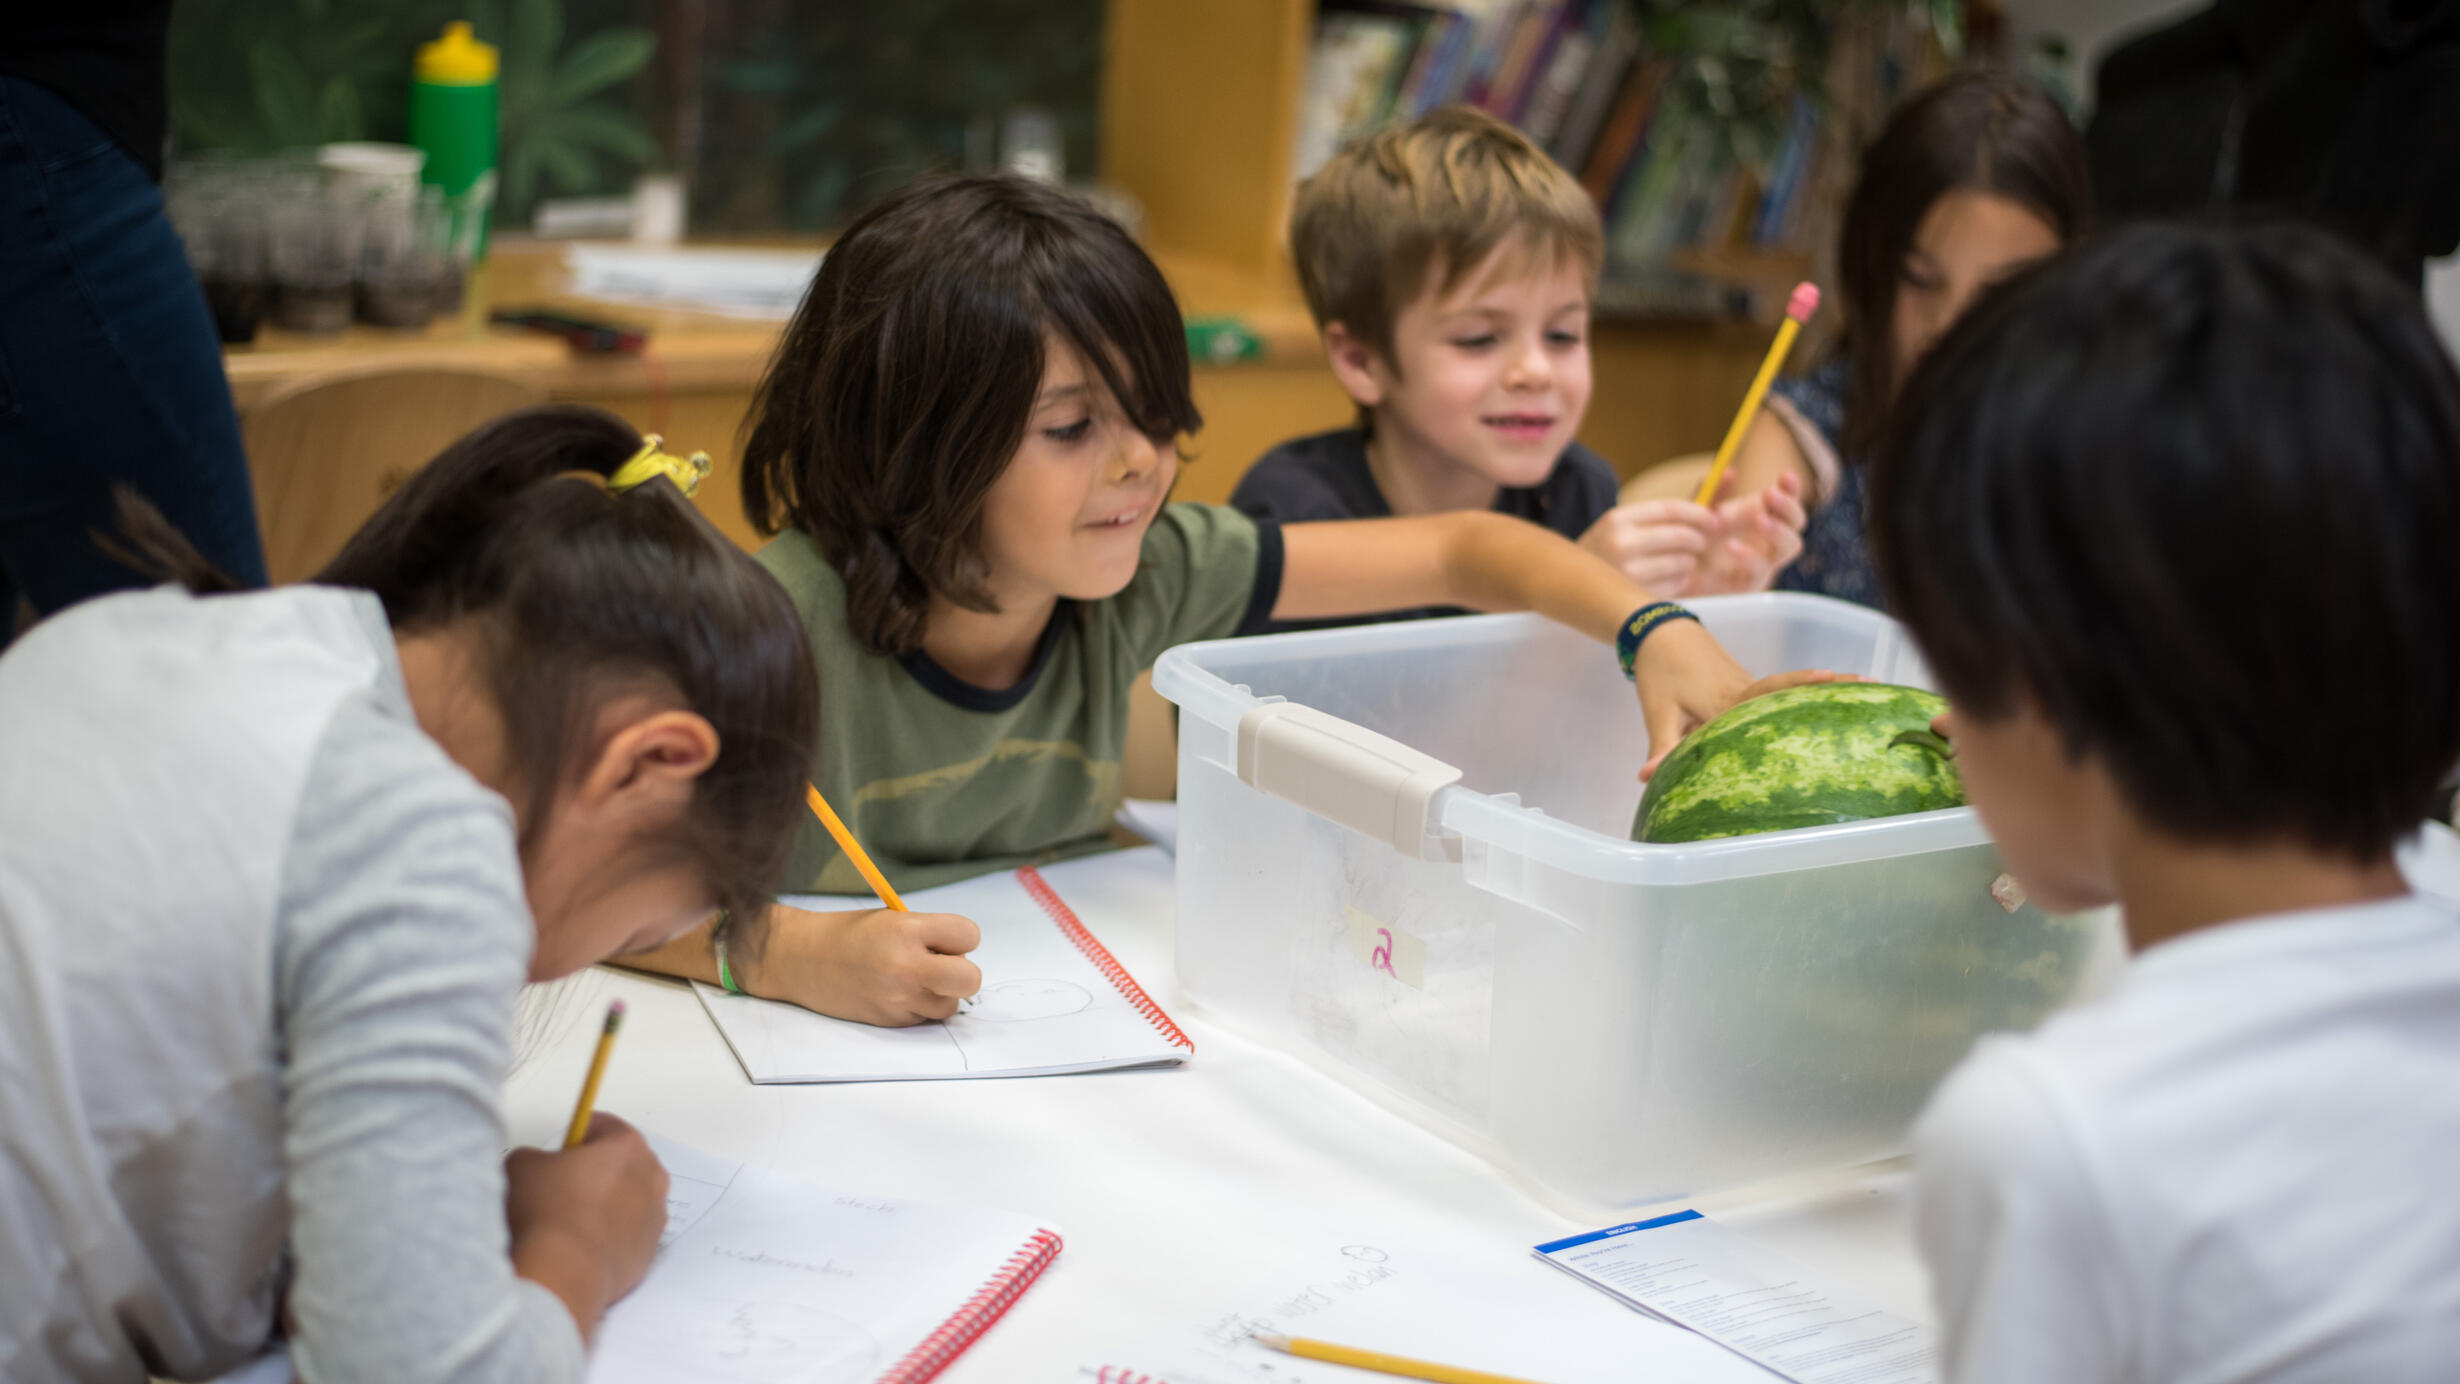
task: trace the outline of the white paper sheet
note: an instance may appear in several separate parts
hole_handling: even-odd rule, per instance
[[[1799,1384],[1933,1384],[1937,1377],[1935,1342],[1931,1328],[1879,1310],[1837,1290],[1814,1272],[1690,1210],[1552,1242],[1536,1247],[1538,1257],[1592,1284],[1618,1300],[1693,1330]]]
[[[1397,1245],[1363,1242],[1328,1249],[1241,1297],[1238,1303],[1178,1330],[1124,1347],[1080,1369],[1080,1379],[1101,1384],[1361,1384],[1391,1377],[1287,1355],[1254,1343],[1252,1332],[1267,1330],[1555,1384],[1629,1384],[1633,1381],[1680,1381],[1684,1384],[1772,1384],[1769,1373],[1689,1332],[1631,1312],[1514,1257],[1471,1263]]]
[[[1056,1255],[1056,1230],[1015,1213],[838,1193],[652,1135],[649,1142],[669,1174],[668,1219],[657,1256],[642,1283],[605,1315],[588,1365],[588,1384],[871,1384],[1034,1255],[1046,1235]],[[222,1377],[218,1384],[291,1384],[295,1377],[286,1347]]]
[[[1178,828],[1178,805],[1174,800],[1125,799],[1115,815],[1117,824],[1175,857]]]
[[[806,251],[671,249],[593,244],[568,246],[564,253],[572,294],[612,303],[702,311],[751,319],[783,321],[791,317],[816,272],[820,255]]]
[[[600,1328],[588,1376],[590,1384],[668,1384],[680,1380],[735,1384],[860,1384],[877,1379],[973,1302],[1049,1230],[1034,1219],[1006,1212],[842,1194],[652,1136],[652,1144],[670,1174],[669,1221],[658,1255],[643,1283],[608,1312]]]
[[[1158,1024],[1077,946],[1012,873],[1002,873],[903,896],[912,911],[958,913],[978,923],[983,939],[972,957],[984,974],[982,989],[945,1023],[886,1029],[822,1016],[788,1004],[734,995],[704,983],[694,988],[748,1075],[756,1084],[967,1078],[1045,1075],[1172,1063],[1184,1060],[1193,1049]],[[812,896],[787,899],[791,905],[825,911],[877,908],[877,900]]]

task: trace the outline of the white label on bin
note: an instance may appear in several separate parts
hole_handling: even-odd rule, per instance
[[[1347,906],[1346,911],[1350,949],[1360,962],[1415,989],[1423,989],[1426,947],[1423,940],[1376,919],[1354,906]]]

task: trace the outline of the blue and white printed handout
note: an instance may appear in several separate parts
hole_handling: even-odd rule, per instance
[[[1938,1367],[1932,1329],[1842,1294],[1810,1270],[1693,1211],[1682,1212],[1538,1245],[1536,1255],[1633,1307],[1693,1331],[1800,1384],[1934,1384]]]

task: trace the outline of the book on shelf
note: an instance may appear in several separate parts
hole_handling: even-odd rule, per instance
[[[1299,114],[1295,168],[1303,179],[1346,144],[1384,122],[1425,25],[1424,16],[1403,12],[1332,10],[1320,16],[1310,51]]]
[[[1589,154],[1614,107],[1615,99],[1640,57],[1641,38],[1636,20],[1626,5],[1607,6],[1608,21],[1602,33],[1597,34],[1589,60],[1581,74],[1549,152],[1565,169],[1584,169]]]
[[[1552,48],[1535,79],[1517,122],[1533,141],[1552,152],[1600,39],[1590,23],[1567,21],[1558,31]]]
[[[1621,0],[1323,0],[1310,52],[1297,136],[1296,175],[1305,178],[1344,146],[1382,127],[1451,104],[1472,104],[1518,126],[1581,182],[1600,209],[1608,247],[1607,278],[1644,286],[1643,298],[1722,303],[1761,287],[1740,278],[1665,295],[1656,289],[1684,276],[1670,266],[1678,251],[1737,252],[1683,255],[1692,264],[1808,262],[1832,238],[1858,151],[1904,91],[1936,67],[1936,50],[1924,21],[1906,13],[1871,11],[1840,18],[1816,88],[1795,93],[1766,168],[1742,168],[1729,139],[1677,89],[1681,75],[1673,56],[1652,50],[1632,5]]]

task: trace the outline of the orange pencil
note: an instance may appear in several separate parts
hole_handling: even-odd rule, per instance
[[[908,911],[905,905],[814,784],[807,784],[807,802],[842,850],[887,908],[898,911]]]

